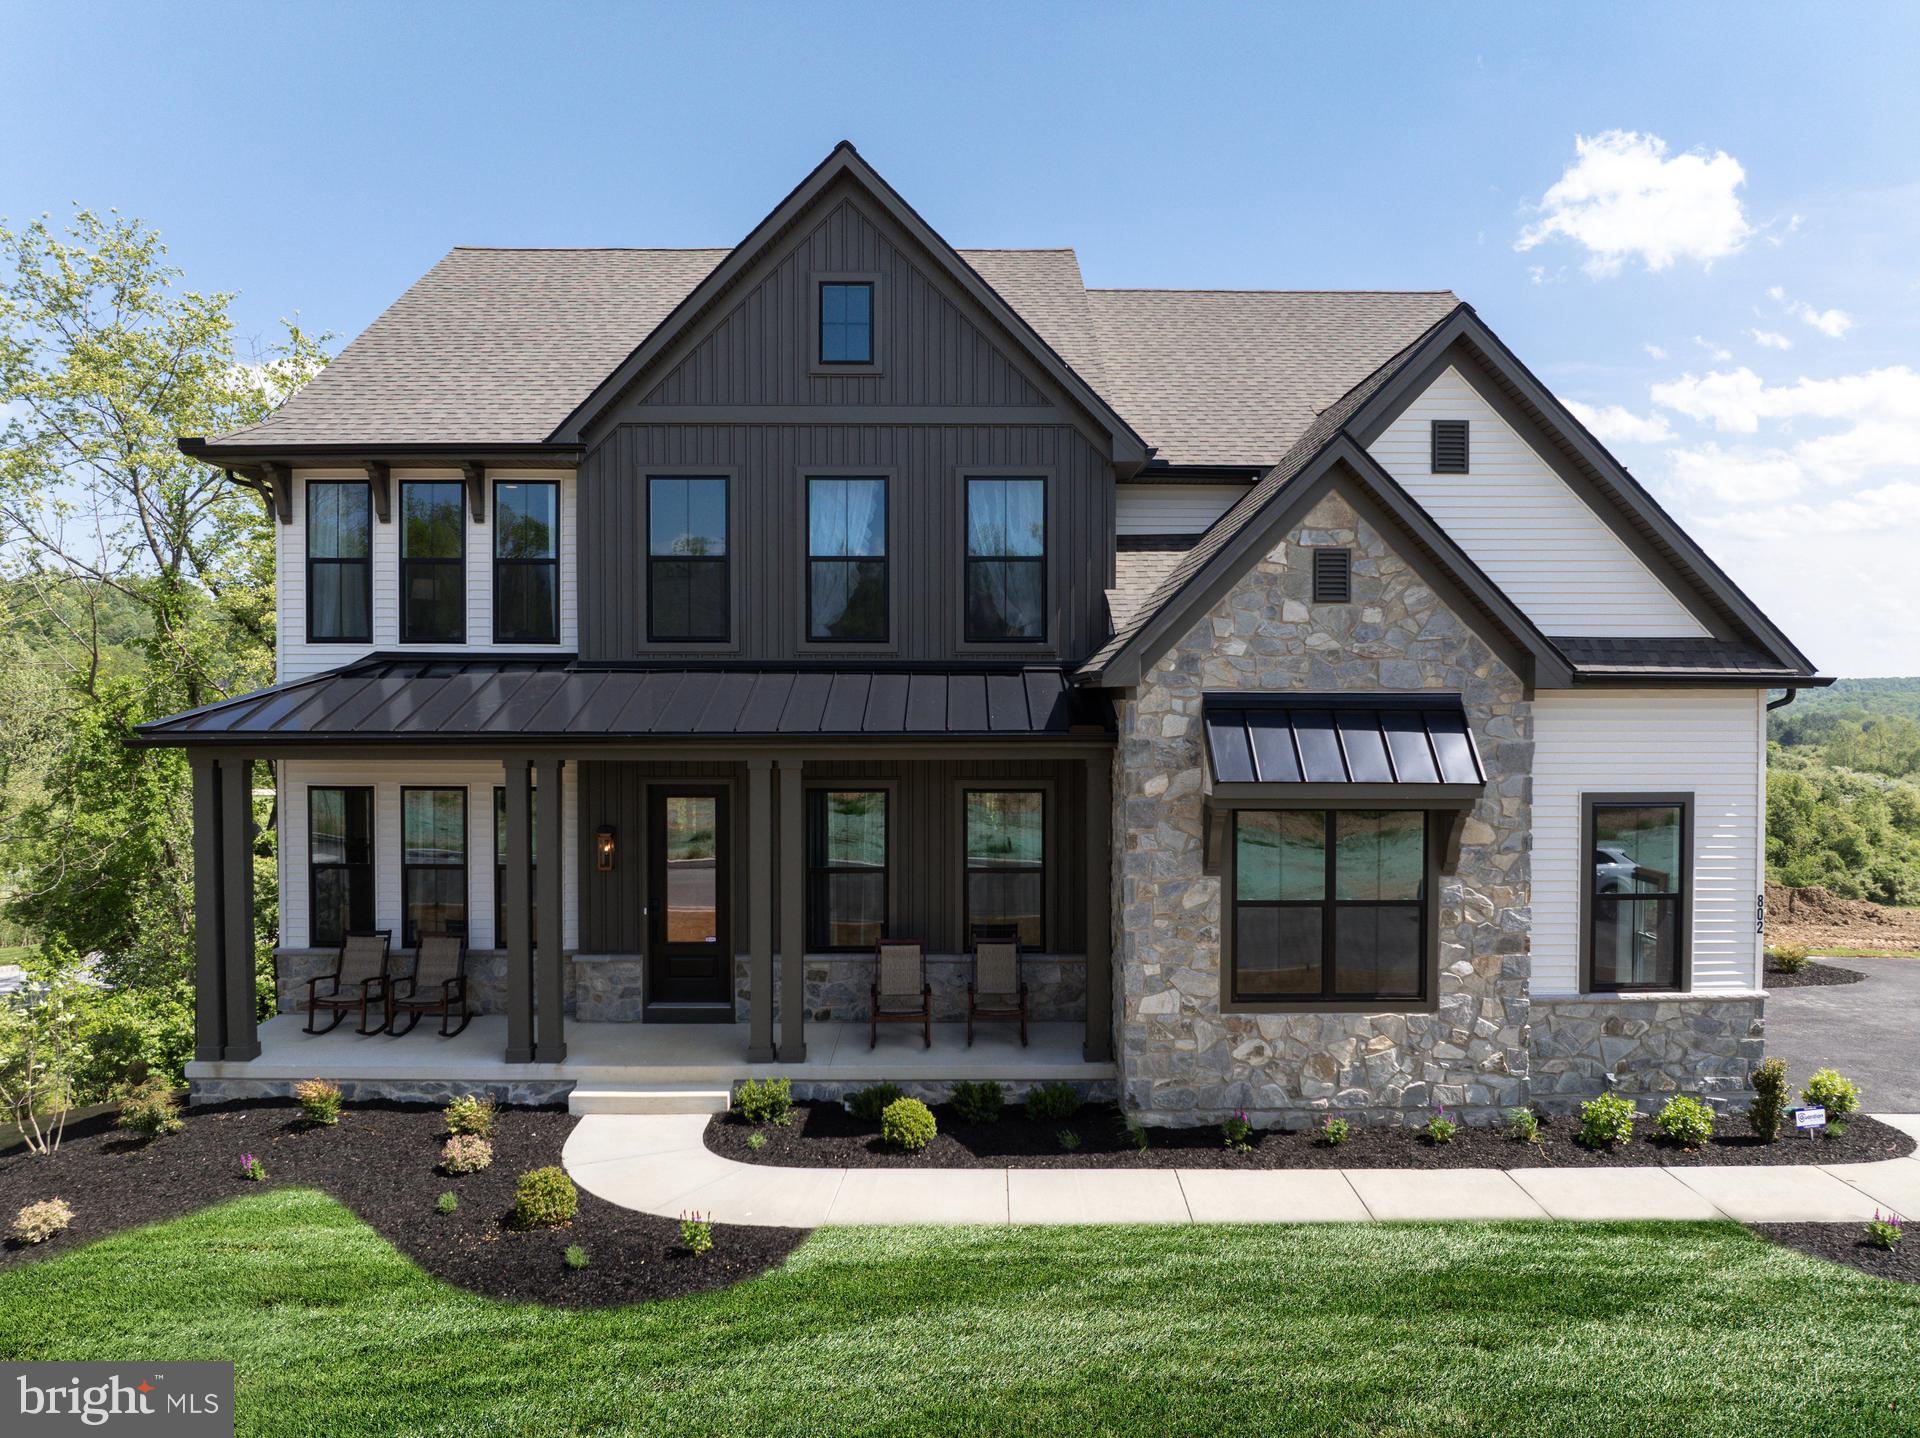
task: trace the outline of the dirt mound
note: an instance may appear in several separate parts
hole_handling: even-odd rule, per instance
[[[1792,922],[1887,924],[1897,922],[1898,910],[1886,910],[1869,901],[1842,898],[1819,886],[1795,888],[1769,883],[1766,887],[1766,916],[1770,925],[1775,921]]]
[[[1768,883],[1765,894],[1766,937],[1769,945],[1799,944],[1814,952],[1860,950],[1901,954],[1920,954],[1920,910],[1883,907],[1868,901],[1845,899],[1817,886],[1796,889]]]

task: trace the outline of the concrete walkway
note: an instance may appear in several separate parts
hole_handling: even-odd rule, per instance
[[[748,1165],[716,1155],[703,1145],[707,1115],[589,1115],[572,1130],[562,1160],[580,1187],[616,1205],[673,1218],[692,1210],[714,1222],[768,1226],[933,1224],[1198,1223],[1469,1219],[1864,1221],[1877,1210],[1920,1216],[1920,1158],[1824,1166],[1410,1170],[1113,1170],[796,1168]],[[1920,1114],[1878,1118],[1920,1138]]]

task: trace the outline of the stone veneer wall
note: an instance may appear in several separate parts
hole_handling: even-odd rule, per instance
[[[1534,1103],[1548,1112],[1571,1112],[1585,1099],[1608,1089],[1634,1099],[1642,1109],[1654,1110],[1672,1093],[1692,1093],[1718,1109],[1742,1108],[1751,1100],[1750,1073],[1764,1056],[1764,993],[1724,994],[1640,994],[1533,999],[1531,1011],[1531,1092]]]
[[[1329,1110],[1376,1122],[1418,1121],[1437,1102],[1484,1121],[1528,1097],[1529,874],[1531,713],[1522,682],[1342,498],[1325,498],[1144,676],[1133,698],[1120,704],[1115,852],[1123,912],[1117,949],[1120,1082],[1125,1101],[1149,1123],[1205,1123],[1244,1108],[1259,1124],[1304,1121]],[[1221,884],[1203,869],[1201,694],[1233,690],[1404,694],[1431,691],[1461,694],[1491,782],[1466,825],[1458,871],[1442,876],[1437,1013],[1305,1014],[1222,1012],[1220,997]],[[1354,602],[1338,606],[1310,604],[1312,546],[1351,547]]]

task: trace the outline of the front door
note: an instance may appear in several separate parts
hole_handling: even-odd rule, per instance
[[[659,1020],[682,1019],[725,1021],[732,1020],[727,791],[723,787],[650,787],[649,792],[649,979],[647,1017]]]

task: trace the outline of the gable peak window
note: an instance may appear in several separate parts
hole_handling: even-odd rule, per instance
[[[307,510],[307,620],[310,643],[371,643],[371,519],[370,486],[364,481],[309,481],[306,486]]]
[[[888,486],[885,477],[810,477],[807,481],[808,547],[807,638],[816,642],[883,643],[889,638],[888,569]]]
[[[1046,484],[1043,478],[968,477],[966,483],[965,640],[970,643],[1020,642],[1037,644],[1046,638]]]
[[[401,487],[400,586],[402,643],[465,643],[465,485],[458,481],[402,482]]]
[[[1431,472],[1436,473],[1469,473],[1469,421],[1445,419],[1431,421]]]
[[[494,640],[499,643],[558,643],[558,573],[559,485],[554,482],[498,482],[495,487]]]
[[[648,479],[648,641],[725,643],[730,637],[729,480],[723,476],[655,476]]]
[[[1323,548],[1313,548],[1312,587],[1313,602],[1319,604],[1344,604],[1351,602],[1351,551],[1344,548]]]
[[[874,362],[874,284],[869,281],[822,281],[819,286],[819,362],[823,364],[869,365]]]

